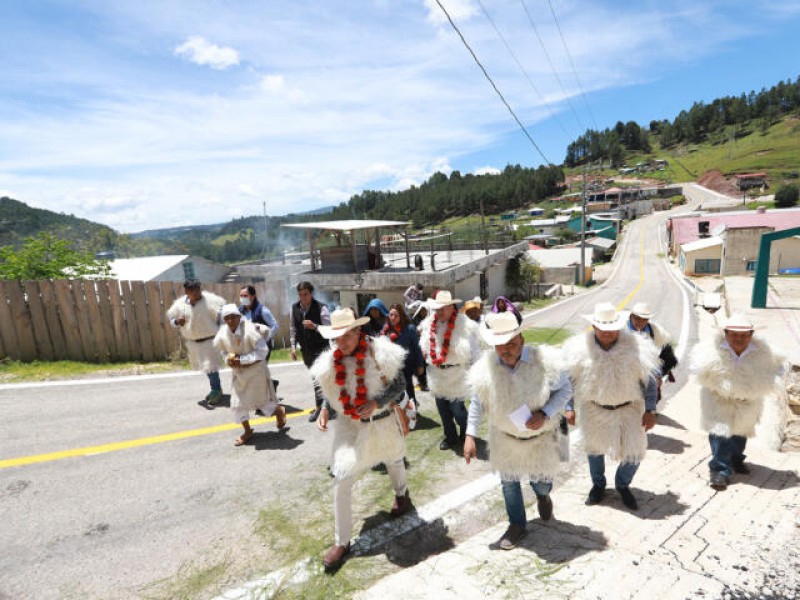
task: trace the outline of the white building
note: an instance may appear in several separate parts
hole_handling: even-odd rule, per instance
[[[200,281],[213,283],[222,282],[233,269],[223,264],[213,262],[198,256],[188,255],[161,255],[156,256],[109,260],[113,278],[120,280],[139,281],[166,281],[181,282],[187,279],[196,279]]]

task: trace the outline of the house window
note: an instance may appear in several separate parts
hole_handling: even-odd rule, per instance
[[[700,274],[720,274],[721,261],[720,259],[695,259],[695,273]]]
[[[746,266],[746,270],[749,271],[755,271],[756,267],[757,261],[753,260],[755,261],[747,261]]]
[[[184,262],[182,265],[184,273],[185,280],[191,280],[196,279],[194,266],[192,262]]]

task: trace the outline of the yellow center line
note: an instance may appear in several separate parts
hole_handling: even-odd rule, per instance
[[[639,282],[629,295],[624,298],[617,306],[617,310],[622,310],[640,290],[644,283],[645,278],[644,275],[645,272],[644,267],[645,264],[644,259],[644,231],[641,231],[640,236],[640,271]]]
[[[0,469],[53,461],[79,456],[89,456],[155,444],[202,436],[241,428],[240,424],[231,423],[216,426],[130,440],[102,445],[79,448],[50,453],[0,460]],[[251,425],[256,425],[272,422],[276,420],[274,416],[254,419],[250,421]],[[287,419],[298,417],[310,414],[315,409],[307,409],[303,411],[287,414]]]

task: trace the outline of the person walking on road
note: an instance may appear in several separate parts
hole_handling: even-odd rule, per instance
[[[419,340],[415,326],[409,320],[401,303],[395,303],[390,307],[387,322],[381,332],[381,336],[387,336],[393,342],[404,348],[407,352],[403,370],[406,394],[416,408],[417,403],[413,378],[414,374],[420,375],[424,368],[424,362],[419,344]]]
[[[225,361],[232,369],[232,377],[233,393],[231,397],[231,406],[235,421],[243,426],[244,431],[235,442],[236,447],[248,442],[255,435],[249,421],[251,411],[260,410],[266,416],[275,415],[278,429],[282,429],[287,421],[284,407],[278,404],[272,384],[266,360],[268,353],[267,341],[262,326],[243,319],[238,307],[234,304],[228,304],[222,307],[223,324],[214,338],[214,347],[220,352],[226,355]]]
[[[330,314],[327,306],[313,298],[314,286],[308,281],[302,281],[297,285],[298,301],[292,305],[290,319],[290,336],[291,356],[292,360],[297,360],[297,346],[301,348],[303,362],[309,370],[322,352],[329,347],[328,343],[320,334],[318,330],[321,325],[330,325]],[[318,419],[323,400],[323,396],[317,381],[313,380],[315,399],[315,409],[310,415],[308,420],[313,423]]]
[[[455,305],[462,301],[452,298],[450,291],[443,290],[436,293],[435,297],[428,300],[429,315],[420,327],[420,346],[424,357],[429,366],[427,372],[430,391],[434,395],[445,436],[439,447],[442,450],[455,448],[464,441],[467,427],[467,412],[465,400],[469,393],[467,382],[467,373],[470,367],[480,357],[480,348],[477,339],[477,324],[456,310]],[[457,424],[460,430],[455,429]]]
[[[625,506],[634,511],[639,507],[630,489],[631,482],[646,452],[647,443],[646,432],[654,427],[656,419],[657,385],[655,380],[659,364],[655,345],[641,336],[632,334],[626,327],[626,319],[610,302],[596,305],[593,315],[584,316],[592,325],[593,331],[574,336],[564,344],[564,356],[572,382],[577,423],[582,432],[593,484],[586,503],[590,505],[599,503],[604,499],[606,486],[605,467],[605,454],[620,462],[615,475],[615,486]]]
[[[511,312],[489,313],[479,328],[482,339],[492,350],[485,351],[469,372],[468,379],[472,393],[464,451],[467,464],[476,456],[475,440],[482,414],[486,413],[489,423],[489,461],[493,469],[499,472],[509,525],[499,542],[500,549],[510,550],[525,536],[527,523],[521,481],[528,480],[537,498],[537,507],[540,518],[546,522],[552,518],[553,506],[550,494],[560,461],[558,434],[560,415],[573,393],[569,379],[562,369],[561,355],[556,349],[546,345],[526,346],[521,332],[522,326]]]
[[[780,390],[780,378],[783,368],[783,359],[773,353],[765,342],[754,337],[755,325],[747,315],[736,313],[725,321],[721,332],[697,345],[692,352],[692,369],[702,387],[701,398],[701,415],[703,427],[707,430],[712,455],[709,463],[711,487],[719,491],[725,490],[733,473],[748,475],[751,469],[744,463],[747,438],[755,435],[755,427],[760,419],[765,401],[775,396]]]
[[[166,313],[171,325],[179,330],[185,342],[188,356],[192,368],[206,373],[210,384],[211,392],[204,398],[207,404],[213,406],[219,403],[223,396],[219,370],[221,357],[212,344],[221,322],[220,312],[225,303],[224,299],[210,292],[202,290],[201,282],[195,280],[187,280],[184,284],[185,295],[175,300]]]
[[[265,360],[268,364],[274,345],[274,338],[278,331],[279,326],[275,318],[267,306],[259,302],[256,293],[255,286],[249,285],[242,288],[239,293],[240,307],[240,312],[245,320],[264,326],[265,338],[268,345],[269,352]]]
[[[648,303],[641,302],[634,305],[629,317],[628,326],[629,330],[640,334],[653,341],[659,353],[660,371],[657,378],[658,392],[658,399],[661,400],[661,389],[664,376],[671,382],[675,381],[672,371],[678,364],[671,341],[671,336],[662,326],[652,320],[653,312]]]
[[[398,417],[393,405],[401,403],[404,398],[403,368],[406,351],[386,337],[370,338],[359,327],[369,319],[356,317],[351,308],[333,311],[330,325],[321,325],[318,332],[326,339],[335,341],[335,348],[324,351],[311,368],[311,374],[319,381],[327,403],[337,406],[341,413],[334,426],[333,452],[331,470],[334,477],[334,543],[322,559],[325,570],[331,573],[340,567],[349,553],[352,528],[352,488],[357,478],[374,466],[384,462],[396,497],[390,515],[397,517],[406,513],[411,507],[404,462],[405,444]]]

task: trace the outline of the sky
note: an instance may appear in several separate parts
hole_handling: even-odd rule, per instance
[[[528,167],[563,162],[567,145],[586,131],[632,120],[646,126],[653,119],[673,118],[693,103],[763,88],[800,75],[800,3],[795,0],[706,1],[526,0],[31,0],[22,2],[0,1],[0,193],[34,206],[87,218],[126,233],[147,229],[225,222],[235,217],[261,214],[280,215],[338,204],[367,189],[399,191],[426,181],[434,172],[493,173],[512,163]],[[445,14],[445,10],[491,79],[490,83]]]

